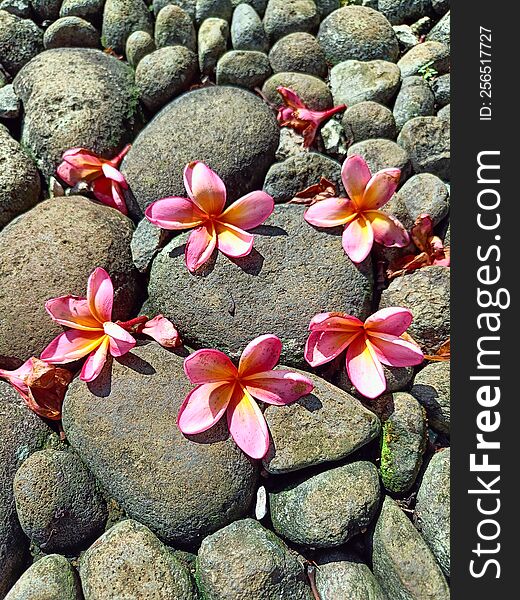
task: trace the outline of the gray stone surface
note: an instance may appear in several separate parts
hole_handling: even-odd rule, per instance
[[[39,20],[43,21],[48,20],[53,20],[58,17],[61,3],[61,0],[31,0],[31,4],[34,11]]]
[[[274,160],[274,156],[279,140],[279,131],[274,115],[264,103],[248,91],[229,87],[211,87],[190,92],[173,101],[147,126],[136,139],[122,166],[122,170],[126,177],[141,211],[153,201],[168,196],[187,196],[183,181],[183,172],[186,165],[196,159],[206,162],[226,183],[229,201],[234,200],[253,190],[260,189],[266,172]]]
[[[413,22],[429,13],[431,9],[431,0],[378,0],[378,10],[387,17],[388,20],[394,25]]]
[[[100,41],[100,37],[96,28],[88,21],[79,17],[72,16],[61,18],[55,21],[46,29],[43,40],[45,49],[65,47],[95,48],[99,46]]]
[[[153,52],[156,48],[155,43],[152,37],[149,33],[142,31],[135,31],[127,38],[125,52],[128,63],[135,68],[145,56]]]
[[[206,433],[186,438],[175,425],[178,411],[191,386],[183,371],[183,358],[153,343],[136,347],[131,353],[113,363],[111,379],[109,368],[89,387],[78,381],[73,382],[66,396],[63,409],[63,425],[70,443],[110,496],[116,499],[128,516],[146,525],[164,541],[178,548],[195,546],[203,537],[243,516],[250,507],[255,491],[257,468],[238,448],[230,437],[223,421]]]
[[[383,364],[383,370],[387,385],[386,393],[390,393],[407,390],[412,382],[414,375],[414,371],[413,367],[389,367]],[[349,378],[343,363],[332,377],[333,383],[350,394],[356,397],[366,401],[366,397],[360,394],[351,382]]]
[[[110,529],[100,538],[82,555],[80,563],[80,575],[86,600],[119,600],[123,598],[148,598],[156,600],[195,600],[195,594],[188,569],[176,559],[170,549],[163,545],[147,527],[133,520],[128,519],[121,522]]]
[[[422,464],[422,460],[426,447],[426,431],[427,427],[425,410],[414,397],[407,393],[394,393],[392,399],[391,414],[383,423],[380,471],[383,484],[386,490],[395,494],[406,494],[414,484]]]
[[[450,47],[450,20],[450,11],[443,16],[443,17],[430,31],[427,36],[427,41],[433,41],[442,43],[449,47]]]
[[[390,168],[397,168],[401,169],[401,183],[407,179],[411,172],[411,164],[409,155],[407,151],[392,140],[386,139],[369,139],[355,144],[350,147],[347,154],[349,156],[357,154],[364,158],[373,174],[380,170]]]
[[[450,577],[450,448],[446,448],[433,455],[424,474],[418,494],[415,510],[415,517],[416,525],[432,551],[445,575]]]
[[[237,86],[252,90],[260,88],[273,72],[268,57],[264,52],[240,50],[232,50],[223,55],[217,63],[216,78],[217,85],[222,85]]]
[[[13,119],[19,117],[21,110],[21,102],[16,94],[12,85],[8,84],[0,87],[0,118],[7,119]]]
[[[440,433],[449,434],[450,430],[450,361],[444,362],[432,363],[428,365],[416,375],[411,391],[415,398],[425,407],[428,417],[429,426]]]
[[[117,52],[123,52],[128,38],[134,31],[145,31],[151,35],[153,32],[153,24],[151,15],[146,4],[143,0],[106,0],[104,7],[102,33],[102,46],[111,48]]]
[[[114,156],[132,136],[137,114],[137,96],[130,67],[122,62],[98,50],[77,48],[65,48],[45,51],[30,62],[14,79],[14,89],[23,102],[25,112],[22,133],[22,143],[35,158],[39,168],[47,178],[54,174],[64,151],[76,147],[85,147],[97,153],[110,157]]]
[[[41,187],[39,174],[34,164],[21,147],[10,135],[6,127],[0,124],[0,229],[9,223],[13,218],[31,208],[37,203],[40,197],[40,191]]]
[[[152,224],[144,217],[138,224],[132,237],[131,248],[133,263],[138,270],[143,273],[148,271],[157,253],[166,243],[170,239],[172,232],[160,229]]]
[[[209,76],[213,74],[219,59],[226,51],[229,34],[229,26],[226,20],[216,18],[208,18],[201,25],[198,34],[198,47],[199,67],[202,74]]]
[[[335,104],[345,103],[349,106],[364,101],[372,101],[384,104],[389,104],[399,89],[400,79],[400,70],[394,63],[382,60],[367,61],[349,60],[340,63],[332,68],[330,76],[330,84]]]
[[[342,122],[348,142],[351,144],[370,139],[381,139],[381,138],[394,140],[397,135],[396,125],[394,117],[391,110],[381,104],[366,100],[348,108],[343,115]]]
[[[271,42],[272,43],[291,33],[304,31],[305,32],[314,33],[318,27],[320,18],[318,10],[313,0],[269,0],[265,13],[263,22],[265,30]]]
[[[23,18],[30,18],[32,15],[32,8],[29,0],[0,0],[0,10],[4,10],[16,16]]]
[[[441,266],[429,266],[392,281],[388,289],[383,292],[381,299],[380,308],[392,306],[400,306],[408,308],[412,311],[414,318],[408,332],[419,344],[425,353],[433,355],[450,336],[450,268]]]
[[[284,72],[275,74],[267,80],[262,89],[264,96],[277,107],[283,104],[281,97],[276,88],[280,86],[289,88],[296,92],[307,107],[313,110],[326,110],[332,107],[333,101],[331,93],[326,83],[322,80],[314,76],[302,73]]]
[[[450,82],[451,78],[450,73],[437,77],[432,83],[432,88],[435,98],[435,102],[438,107],[443,107],[449,104],[451,99],[450,87]]]
[[[294,553],[273,533],[252,518],[235,522],[203,540],[198,556],[197,580],[203,597],[209,600],[273,600],[277,599],[298,600],[312,600],[313,597],[307,582],[302,560]]]
[[[328,74],[328,67],[325,55],[320,45],[314,36],[305,32],[296,32],[283,37],[274,44],[269,54],[269,58],[274,72],[300,72],[305,73],[319,77],[326,78]]]
[[[79,579],[73,568],[66,558],[58,554],[51,554],[40,559],[28,568],[6,596],[4,600],[83,600]]]
[[[212,18],[219,18],[230,22],[232,16],[233,8],[231,0],[196,0],[196,5],[195,14],[196,22],[199,26],[205,19]]]
[[[426,543],[400,508],[391,498],[386,496],[381,513],[376,524],[373,540],[373,552],[372,556],[374,573],[387,596],[393,600],[449,600],[450,596],[449,588],[443,575]]]
[[[250,340],[269,331],[279,336],[283,343],[282,361],[292,366],[304,366],[303,355],[309,321],[316,314],[324,311],[340,309],[365,319],[369,311],[372,289],[372,276],[369,260],[356,268],[343,253],[339,232],[314,229],[304,221],[302,207],[291,205],[278,205],[273,215],[256,232],[253,250],[248,257],[232,260],[221,254],[216,256],[216,261],[196,276],[188,273],[184,261],[184,246],[187,236],[183,235],[173,239],[156,258],[152,267],[149,289],[150,303],[154,310],[173,319],[186,343],[194,347],[219,348],[234,358],[238,357]],[[179,289],[183,290],[182,296],[175,292]]]
[[[313,547],[336,547],[345,543],[368,526],[377,513],[380,500],[380,485],[377,470],[372,463],[361,461],[341,466],[298,481],[281,490],[269,493],[270,514],[275,531],[292,542]]]
[[[398,42],[392,27],[386,18],[380,13],[370,8],[359,6],[347,6],[335,11],[323,20],[319,28],[318,39],[330,63],[335,64],[348,60],[357,60],[366,61],[379,59],[396,62],[399,54]]]
[[[102,17],[105,0],[62,0],[59,16],[61,17],[74,16],[81,17],[98,23]]]
[[[262,21],[258,14],[253,7],[248,4],[243,3],[238,5],[234,11],[231,26],[231,41],[234,50],[247,50],[265,52],[269,51],[269,45]]]
[[[107,517],[106,506],[100,495],[93,477],[74,453],[48,449],[32,454],[17,471],[13,485],[18,517],[22,528],[29,539],[45,552],[68,551],[81,548],[102,533]]]
[[[398,144],[407,150],[410,156],[413,168],[416,173],[430,172],[445,181],[450,181],[450,150],[451,142],[449,121],[433,116],[428,117],[417,117],[409,121],[404,125],[398,138]]]
[[[50,442],[52,431],[41,419],[22,405],[20,397],[9,384],[0,380],[0,429],[3,433],[0,448],[0,572],[2,576],[0,580],[0,597],[4,597],[23,570],[28,556],[28,540],[24,535],[17,518],[12,484],[16,471],[23,461],[32,453],[44,447]]]
[[[399,130],[410,120],[417,117],[434,115],[435,97],[428,83],[421,76],[412,76],[404,79],[400,90],[395,101],[393,111],[397,126]]]
[[[313,392],[291,405],[283,407],[268,406],[264,414],[271,434],[271,443],[268,453],[264,459],[264,467],[271,473],[276,474],[299,470],[310,466],[343,459],[377,437],[380,431],[379,419],[352,396],[317,376],[305,373],[315,385]]]
[[[187,90],[196,78],[198,72],[197,57],[195,53],[183,46],[167,46],[154,51],[142,58],[137,66],[135,74],[135,83],[139,93],[139,97],[144,106],[151,111],[156,111],[167,103]]]
[[[444,74],[449,70],[450,62],[450,52],[448,46],[442,43],[434,41],[427,41],[412,48],[399,60],[398,64],[403,78],[415,75],[421,75],[421,70],[425,68],[430,68],[440,75]]]
[[[190,15],[191,19],[195,22],[196,12],[196,6],[197,0],[153,0],[152,5],[153,11],[156,16],[159,13],[161,9],[168,5],[174,5],[178,6],[184,10]]]
[[[325,155],[314,152],[300,152],[284,161],[274,164],[267,173],[263,187],[264,191],[273,197],[275,203],[282,203],[291,200],[298,193],[319,182],[322,176],[336,184],[338,193],[344,193],[343,185],[341,179],[341,164]]]
[[[0,50],[1,64],[11,76],[15,76],[21,68],[40,52],[43,50],[43,32],[32,20],[20,18],[11,13],[4,10],[0,10]]]
[[[167,46],[184,46],[193,52],[197,52],[197,36],[193,22],[188,13],[178,6],[174,5],[168,5],[163,8],[157,16],[155,25],[154,36],[157,48],[161,48]]]
[[[51,320],[44,308],[45,300],[68,294],[85,296],[88,276],[97,267],[103,267],[110,273],[115,287],[114,318],[128,318],[136,303],[138,284],[130,253],[130,242],[133,230],[132,222],[116,210],[79,196],[58,198],[40,203],[0,233],[0,315],[0,367],[16,366],[32,355],[38,356],[45,347],[63,329]]]

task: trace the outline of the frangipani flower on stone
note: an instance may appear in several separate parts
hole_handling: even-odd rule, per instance
[[[423,354],[419,347],[401,337],[414,319],[410,310],[399,307],[392,307],[379,310],[363,322],[357,318],[343,313],[325,313],[316,315],[309,324],[310,335],[306,344],[305,359],[313,368],[331,361],[346,350],[346,368],[350,381],[363,396],[374,399],[386,391],[386,381],[382,365],[397,367],[406,367],[420,364],[423,360]]]
[[[51,365],[35,357],[32,357],[16,370],[10,371],[0,369],[0,378],[6,379],[21,396],[28,407],[39,416],[51,420],[61,420],[61,407],[65,393],[73,375],[67,369]]]
[[[57,337],[42,352],[41,359],[53,364],[69,363],[88,356],[81,370],[80,379],[87,382],[93,381],[100,373],[109,354],[114,357],[119,357],[129,352],[135,346],[136,341],[130,332],[147,334],[166,347],[173,347],[179,344],[178,334],[172,323],[160,315],[151,320],[146,315],[124,322],[112,320],[114,289],[109,275],[103,268],[96,268],[88,278],[86,298],[68,295],[46,301],[45,308],[55,322],[69,328]]]
[[[211,256],[216,248],[230,258],[244,257],[252,251],[254,236],[246,231],[262,224],[273,213],[274,203],[272,197],[262,191],[253,191],[225,208],[227,194],[225,185],[218,175],[202,162],[196,161],[187,165],[184,172],[184,182],[189,198],[169,197],[157,201],[148,206],[145,212],[147,219],[156,226],[169,230],[181,230],[194,228],[186,244],[185,257],[188,270],[195,273]]]
[[[74,148],[65,152],[62,157],[62,163],[58,166],[57,173],[60,178],[70,186],[74,186],[82,182],[87,184],[94,195],[99,201],[118,210],[126,215],[128,211],[124,198],[123,189],[128,189],[128,185],[124,176],[118,169],[122,160],[129,150],[131,145],[127,145],[117,156],[110,160],[99,157],[92,151],[82,148]]]
[[[395,218],[379,210],[383,206],[390,200],[396,190],[400,177],[400,169],[384,169],[372,175],[366,162],[361,156],[353,155],[345,160],[342,169],[342,180],[349,198],[331,198],[323,200],[309,207],[304,216],[307,222],[317,227],[331,227],[344,226],[342,241],[345,252],[353,262],[360,263],[368,256],[372,248],[374,241],[386,247],[406,247],[409,243],[409,236],[403,225]]]
[[[178,426],[184,434],[189,435],[201,433],[211,428],[226,414],[230,433],[238,446],[250,457],[260,459],[264,457],[269,447],[269,433],[265,419],[255,399],[265,403],[279,406],[289,404],[310,393],[313,389],[313,384],[308,378],[300,374],[285,370],[273,370],[279,359],[282,347],[281,341],[275,335],[263,335],[250,342],[242,354],[237,368],[225,354],[218,350],[206,349],[198,350],[185,359],[184,370],[190,381],[197,386],[189,393],[180,409],[178,417]]]
[[[297,94],[291,89],[280,86],[276,89],[282,97],[284,105],[279,108],[277,118],[280,126],[290,127],[300,134],[304,136],[304,147],[309,148],[313,143],[319,128],[323,122],[339,112],[344,110],[348,107],[343,104],[328,110],[320,111],[309,109]]]

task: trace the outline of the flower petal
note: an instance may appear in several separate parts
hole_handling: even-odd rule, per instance
[[[227,410],[227,420],[230,433],[237,445],[249,456],[255,459],[260,459],[264,457],[268,450],[269,446],[269,433],[265,419],[260,409],[248,392],[239,386],[236,386]]]
[[[186,189],[189,195],[201,210],[207,214],[213,216],[221,215],[226,202],[226,188],[219,176],[206,165],[198,160],[187,165],[184,172],[184,180]]]
[[[359,263],[366,259],[370,252],[373,246],[374,236],[371,224],[360,214],[356,219],[352,220],[346,227],[343,233],[342,240],[343,247],[346,253],[354,263]]]
[[[261,372],[270,371],[275,367],[279,360],[282,348],[282,342],[276,335],[267,334],[256,338],[249,343],[244,350],[240,358],[238,370],[241,377],[246,377]]]
[[[378,243],[387,247],[406,247],[410,242],[409,234],[401,223],[395,218],[380,211],[368,211],[363,213],[365,217],[369,220],[373,230],[374,240]]]
[[[296,92],[295,93],[292,89],[281,86],[277,86],[277,92],[281,95],[285,105],[295,109],[302,108],[307,108]]]
[[[399,336],[406,331],[412,322],[413,318],[412,312],[408,309],[400,307],[387,307],[376,312],[366,319],[365,324],[365,328],[371,332],[385,333]]]
[[[90,331],[68,330],[55,338],[42,352],[40,358],[52,364],[56,364],[67,363],[82,358],[97,348],[105,337],[104,333],[97,331]]]
[[[386,391],[386,383],[383,368],[374,349],[368,339],[364,336],[359,336],[349,347],[347,351],[346,360],[347,372],[351,382],[362,395],[372,399],[377,397]]]
[[[207,215],[201,211],[191,199],[176,197],[167,197],[154,202],[147,207],[145,211],[146,218],[153,224],[164,229],[171,230],[181,230],[199,226],[207,219]]]
[[[110,344],[110,340],[108,336],[104,336],[102,342],[96,350],[92,352],[83,365],[80,375],[80,380],[87,382],[90,382],[97,378],[106,363],[107,353]]]
[[[94,181],[91,186],[92,191],[97,200],[108,206],[117,210],[126,215],[128,214],[128,212],[121,185],[117,182],[107,178],[105,176],[101,176]]]
[[[386,365],[396,367],[405,367],[414,366],[422,363],[424,359],[423,353],[418,346],[399,337],[388,334],[380,333],[370,333],[369,338],[380,361]]]
[[[136,340],[127,331],[117,324],[112,322],[105,322],[103,327],[106,334],[110,339],[110,354],[115,357],[121,356],[129,352],[136,344]]]
[[[215,249],[217,244],[217,237],[215,229],[213,225],[205,226],[203,225],[193,230],[188,239],[185,251],[185,260],[187,267],[190,272],[194,272],[209,260]]]
[[[365,160],[360,155],[351,155],[344,161],[341,172],[342,180],[344,186],[347,192],[348,197],[359,207],[361,203],[367,185],[371,178],[371,172]]]
[[[274,202],[273,198],[263,191],[255,191],[239,199],[233,203],[220,215],[219,220],[221,223],[230,224],[244,230],[252,229],[264,223],[267,218],[271,215],[274,209]]]
[[[184,371],[192,384],[200,384],[214,382],[221,382],[234,380],[238,374],[237,369],[228,356],[219,350],[209,349],[202,349],[194,352],[187,357],[184,362]]]
[[[314,386],[310,379],[301,374],[285,370],[272,370],[252,375],[243,380],[248,392],[255,398],[265,403],[277,405],[284,405],[289,404],[312,392]]]
[[[102,330],[102,325],[92,316],[86,299],[75,296],[68,295],[48,300],[45,304],[45,309],[54,321],[64,326],[79,330],[89,331],[98,330]]]
[[[371,178],[366,187],[361,203],[362,210],[375,210],[386,204],[394,194],[400,179],[401,173],[400,169],[386,169],[378,172]]]
[[[190,392],[182,404],[178,414],[177,421],[179,428],[184,434],[189,435],[197,434],[207,430],[217,423],[224,414],[230,401],[234,388],[234,384],[218,382],[201,384]]]
[[[162,315],[158,315],[145,323],[143,327],[138,332],[154,339],[164,347],[169,348],[177,347],[181,343],[179,334],[173,323]]]
[[[328,313],[322,313],[315,315],[310,322],[309,327],[309,331],[339,331],[348,332],[363,329],[363,322],[359,319],[353,316],[342,313],[336,313],[330,312]]]
[[[361,331],[357,329],[353,331],[321,331],[311,332],[306,342],[304,358],[313,368],[329,362],[339,355],[360,335]]]
[[[253,235],[239,228],[229,224],[225,224],[217,222],[215,225],[217,236],[217,244],[220,251],[227,256],[234,258],[239,258],[249,255],[253,246],[254,239]]]
[[[126,188],[128,185],[124,176],[121,172],[109,163],[104,163],[102,166],[102,170],[105,176],[105,177],[118,183],[123,187]]]
[[[355,208],[351,200],[344,198],[329,198],[316,203],[308,208],[304,214],[304,219],[312,225],[319,227],[334,227],[343,225],[353,220],[356,214]]]
[[[101,323],[111,320],[113,304],[114,291],[112,282],[108,273],[102,268],[98,267],[93,271],[89,277],[87,287],[87,300],[89,309],[92,315]]]
[[[75,185],[81,181],[90,181],[102,174],[102,161],[91,152],[83,148],[74,148],[65,152],[62,157],[63,161],[57,168],[57,174],[64,182],[71,186]]]

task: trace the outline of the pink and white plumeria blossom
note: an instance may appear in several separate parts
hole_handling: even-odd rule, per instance
[[[188,164],[184,172],[184,184],[189,197],[168,197],[157,201],[148,206],[145,212],[147,219],[156,226],[169,230],[181,230],[195,228],[190,235],[186,245],[185,258],[188,270],[193,273],[210,258],[216,248],[228,257],[237,258],[247,256],[252,251],[254,236],[246,231],[262,224],[273,213],[274,203],[272,197],[262,191],[253,191],[225,208],[227,193],[225,185],[218,175],[202,162],[196,161]]]
[[[118,169],[119,165],[131,146],[127,145],[120,153],[110,160],[99,157],[92,151],[82,148],[74,148],[66,151],[62,157],[62,162],[57,169],[58,176],[70,186],[74,186],[81,182],[88,184],[95,197],[101,202],[118,210],[126,215],[128,211],[124,198],[123,189],[128,189],[128,185],[124,176]]]
[[[173,347],[179,344],[179,337],[171,322],[160,315],[151,320],[144,316],[125,322],[112,322],[114,290],[109,274],[103,268],[97,268],[89,275],[86,298],[68,295],[48,300],[45,305],[46,310],[55,322],[69,328],[53,340],[42,352],[41,359],[51,364],[65,364],[82,358],[88,355],[80,374],[80,379],[87,382],[93,381],[100,373],[106,361],[108,352],[112,357],[119,357],[127,353],[137,344],[130,332],[144,333],[154,338],[165,347]]]
[[[398,220],[378,209],[387,203],[395,193],[401,174],[400,169],[384,169],[372,175],[366,162],[361,156],[353,155],[345,160],[342,169],[342,180],[349,198],[329,198],[312,205],[303,216],[307,222],[318,227],[335,227],[344,225],[342,242],[345,252],[354,263],[360,263],[368,256],[372,248],[374,241],[386,247],[406,247],[410,241],[409,235],[404,227]]]
[[[313,368],[331,361],[346,350],[346,368],[350,381],[362,395],[374,399],[386,391],[386,382],[382,365],[397,367],[406,367],[420,364],[423,360],[423,354],[419,347],[401,337],[414,319],[410,310],[399,307],[392,307],[379,310],[363,322],[357,318],[343,313],[325,313],[316,315],[309,324],[310,335],[306,344],[305,359]]]
[[[227,420],[230,433],[238,446],[250,457],[261,460],[269,449],[269,433],[265,419],[255,399],[278,406],[292,403],[311,392],[314,386],[306,376],[286,370],[273,370],[279,359],[282,347],[281,341],[275,335],[263,335],[250,342],[241,355],[238,368],[232,362],[227,355],[218,350],[206,349],[198,350],[185,359],[184,370],[192,384],[198,385],[188,395],[181,407],[178,416],[178,426],[184,434],[189,435],[201,433],[211,428],[227,412]]]

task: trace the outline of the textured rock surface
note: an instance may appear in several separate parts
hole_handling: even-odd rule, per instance
[[[164,197],[174,195],[186,197],[183,181],[184,166],[196,158],[205,162],[218,173],[227,186],[229,200],[234,200],[249,192],[261,187],[265,174],[274,159],[274,154],[279,141],[279,130],[272,112],[257,98],[249,92],[233,88],[213,87],[190,92],[175,100],[162,111],[136,139],[123,164],[123,169],[136,200],[141,210],[151,202]]]
[[[100,39],[99,34],[95,27],[87,21],[78,17],[64,17],[59,19],[50,25],[45,32],[43,41],[45,49],[65,47],[95,48],[99,46]]]
[[[269,39],[273,42],[291,33],[298,32],[314,32],[317,28],[319,24],[319,14],[314,0],[269,0],[264,17],[264,27]]]
[[[74,48],[47,50],[31,61],[18,75],[14,81],[14,89],[23,102],[25,112],[22,134],[22,143],[34,156],[38,166],[46,177],[53,175],[64,151],[73,147],[85,147],[112,158],[131,137],[136,119],[137,99],[132,72],[128,65],[98,50]]]
[[[238,50],[246,50],[266,52],[269,50],[269,45],[262,21],[258,14],[252,6],[244,3],[238,5],[233,14],[230,32],[233,49]]]
[[[343,115],[342,122],[347,138],[351,144],[368,139],[377,139],[385,138],[394,140],[397,134],[395,119],[390,109],[376,102],[369,101],[365,102],[361,102],[347,109]]]
[[[107,371],[89,388],[77,380],[69,388],[64,405],[63,425],[71,444],[110,495],[118,501],[128,516],[148,526],[162,539],[170,544],[183,547],[195,545],[206,535],[242,516],[250,506],[255,489],[256,468],[238,448],[228,434],[223,422],[206,433],[185,438],[175,425],[178,409],[191,387],[182,369],[183,359],[153,343],[137,348],[113,364],[111,382]]]
[[[240,50],[234,50],[228,52],[221,57],[217,64],[216,77],[217,85],[230,86],[237,86],[252,90],[260,88],[272,72],[268,56],[264,52]]]
[[[409,121],[415,117],[428,116],[434,115],[435,109],[435,100],[434,95],[428,83],[421,76],[411,76],[404,79],[400,90],[395,102],[393,110],[397,125],[399,130]]]
[[[348,151],[348,157],[355,154],[363,156],[373,174],[380,170],[390,168],[399,168],[401,171],[401,183],[405,181],[411,172],[411,166],[410,157],[407,151],[392,140],[386,139],[370,139],[357,143],[351,146]]]
[[[369,262],[355,267],[343,253],[340,237],[329,230],[316,230],[302,219],[302,208],[292,205],[278,205],[264,226],[257,228],[253,250],[248,257],[232,260],[221,254],[216,255],[216,260],[197,275],[189,274],[184,263],[185,234],[173,239],[156,258],[152,267],[149,288],[150,304],[154,310],[172,318],[186,342],[194,347],[219,348],[236,359],[251,339],[268,331],[278,335],[283,342],[282,361],[292,366],[303,365],[303,354],[309,320],[316,314],[328,310],[341,310],[365,318],[369,311],[372,286],[372,278]],[[182,296],[177,293],[178,289],[184,290]]]
[[[85,295],[88,276],[97,267],[103,267],[110,273],[115,289],[114,318],[128,318],[137,300],[137,277],[132,262],[130,248],[133,226],[130,220],[117,211],[84,198],[71,196],[42,202],[0,233],[0,357],[0,366],[14,366],[32,355],[38,356],[44,348],[63,329],[52,322],[44,308],[45,300],[67,294]]]
[[[213,600],[247,600],[251,599],[260,600],[288,599],[295,600],[313,600],[304,570],[302,561],[274,534],[252,519],[246,519],[232,524],[205,539],[199,551],[198,560],[197,578],[203,597]]]
[[[283,103],[280,95],[277,91],[278,86],[288,87],[298,94],[308,108],[315,110],[325,110],[332,107],[333,101],[331,93],[326,83],[320,79],[311,75],[302,73],[280,72],[269,78],[263,86],[262,91],[266,98],[276,106],[281,106]]]
[[[106,0],[104,7],[102,34],[103,45],[119,52],[123,51],[128,38],[134,31],[145,31],[151,34],[153,29],[151,16],[147,6],[143,0]]]
[[[421,371],[415,377],[411,392],[425,408],[427,413],[429,426],[439,432],[444,433],[449,435],[450,431],[450,362],[437,363],[429,364]]]
[[[328,67],[325,55],[320,45],[314,36],[305,32],[295,32],[280,39],[272,48],[269,54],[269,58],[274,72],[300,72],[305,73],[319,77],[326,78],[328,74]]]
[[[13,76],[27,63],[43,49],[43,32],[34,22],[29,19],[22,19],[4,10],[0,10],[0,61],[4,68]]]
[[[270,472],[275,474],[298,470],[310,466],[342,459],[377,437],[380,431],[379,419],[356,399],[317,376],[305,372],[315,385],[313,393],[288,406],[282,407],[268,406],[264,414],[271,434],[271,446],[264,460],[264,467]]]

